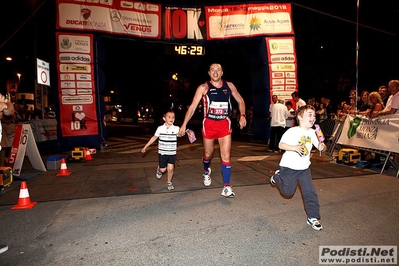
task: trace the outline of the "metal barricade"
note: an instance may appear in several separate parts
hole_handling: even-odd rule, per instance
[[[331,137],[334,131],[336,120],[334,119],[324,119],[324,120],[320,122],[320,127],[325,137],[327,138]]]
[[[388,164],[392,166],[397,172],[396,177],[399,177],[399,168],[391,158],[392,152],[390,151],[381,150],[362,147],[351,145],[343,145],[337,142],[342,132],[344,125],[344,121],[337,119],[334,121],[334,128],[329,138],[327,138],[327,144],[326,142],[327,148],[326,155],[332,157],[335,149],[339,150],[343,148],[343,146],[373,153],[378,154],[385,157],[383,165],[380,173],[382,174],[384,170]],[[331,124],[329,121],[326,128],[326,132],[329,133],[330,131]],[[320,126],[321,128],[321,123]]]
[[[337,147],[338,150],[342,148],[341,147],[337,142],[342,132],[343,127],[345,122],[337,119],[331,121],[335,121],[334,122],[334,124],[331,131],[330,135],[328,136],[327,143],[326,142],[327,148],[326,155],[331,156],[333,156],[334,151]]]

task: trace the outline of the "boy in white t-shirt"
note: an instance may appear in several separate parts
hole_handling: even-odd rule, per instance
[[[180,128],[173,125],[175,120],[175,114],[173,110],[169,110],[163,115],[164,124],[158,127],[155,133],[141,151],[143,153],[145,153],[147,148],[159,138],[158,144],[159,164],[157,168],[156,177],[159,181],[161,179],[163,174],[167,171],[167,181],[166,186],[169,191],[175,189],[172,183],[172,179],[174,174],[174,165],[176,160],[177,146],[177,141],[178,133]]]
[[[319,221],[320,217],[320,208],[317,194],[312,181],[311,172],[309,167],[311,163],[310,156],[313,145],[321,151],[325,149],[324,143],[319,141],[314,129],[312,129],[316,119],[315,110],[313,106],[309,105],[305,105],[300,107],[297,112],[297,120],[299,125],[288,129],[283,135],[279,144],[279,148],[285,151],[279,163],[280,167],[270,179],[270,184],[278,186],[282,194],[286,196],[292,196],[295,192],[299,182],[301,189],[306,212],[308,217],[306,222],[316,230],[321,230],[322,226]]]

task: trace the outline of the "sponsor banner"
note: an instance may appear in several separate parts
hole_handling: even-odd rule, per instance
[[[98,31],[146,38],[161,39],[161,5],[141,2],[133,2],[117,0],[109,1],[90,1],[82,2],[78,1],[72,2],[69,0],[57,0],[57,29],[63,29],[89,31]]]
[[[58,42],[57,44],[58,50],[59,53],[67,52],[84,53],[88,54],[92,52],[91,39],[89,36],[85,35],[75,35],[67,34],[69,35],[63,34],[59,34],[57,38]]]
[[[292,97],[291,96],[292,92],[295,92],[293,91],[288,91],[283,89],[285,88],[283,88],[280,90],[274,90],[274,88],[273,87],[274,93],[272,94],[277,95],[278,99],[284,102],[288,101],[292,101]]]
[[[338,140],[339,144],[354,146],[385,151],[389,151],[399,153],[399,115],[386,115],[373,119],[363,116],[353,116],[347,115],[343,127],[341,134]]]
[[[88,63],[86,64],[94,63],[91,61],[91,57],[90,55],[82,54],[74,53],[76,54],[70,53],[60,53],[59,56],[59,62],[64,63]]]
[[[283,72],[272,72],[271,75],[272,75],[271,78],[283,78],[285,77],[285,73]]]
[[[270,64],[270,67],[272,71],[295,71],[296,69],[296,65],[294,64]]]
[[[60,87],[61,89],[68,88],[76,88],[76,83],[73,81],[60,81]]]
[[[271,95],[276,94],[276,91],[280,92],[284,90],[290,91],[290,93],[297,90],[297,67],[296,60],[295,41],[294,37],[274,37],[272,38],[266,38],[266,48],[268,56],[269,68]],[[292,99],[291,95],[289,98]]]
[[[78,95],[83,94],[91,94],[94,92],[90,89],[77,89],[77,93]]]
[[[274,55],[272,54],[270,57],[270,62],[273,63],[289,63],[296,62],[295,55],[293,54],[286,54],[278,55],[280,54]]]
[[[87,88],[91,89],[92,87],[92,82],[77,82],[77,88]]]
[[[285,74],[287,78],[296,78],[296,72],[286,72]]]
[[[61,97],[62,101],[62,104],[68,105],[80,103],[85,104],[92,104],[93,102],[93,96],[91,95],[79,96],[75,96],[69,95],[71,96],[63,96]]]
[[[246,4],[234,5],[212,6],[206,6],[205,11],[207,24],[207,39],[212,40],[236,38],[262,36],[266,35],[285,34],[293,34],[291,7],[290,3],[262,3],[258,4]]]
[[[397,246],[319,246],[319,264],[327,264],[354,265],[378,265],[378,264],[382,265],[397,264]]]
[[[75,80],[75,74],[65,73],[60,73],[59,77],[61,81],[68,80]]]
[[[263,36],[290,35],[294,33],[292,22],[292,8],[290,3],[259,3],[195,7],[181,7],[144,2],[135,2],[119,0],[108,1],[102,0],[98,1],[94,0],[83,1],[57,0],[57,30],[68,30],[95,31],[153,39],[176,40],[193,40],[197,41],[255,37]],[[292,58],[275,57],[274,60],[287,60],[291,62]]]
[[[38,120],[31,120],[27,122],[24,122],[30,124],[33,134],[34,137],[36,142],[42,142],[50,140],[56,140],[57,138],[57,120],[55,119],[42,119]]]
[[[61,94],[64,95],[76,95],[76,89],[61,89]]]
[[[91,74],[76,74],[76,80],[83,80],[81,81],[86,80],[91,80],[93,79]]]
[[[182,7],[164,6],[163,17],[164,24],[162,28],[163,29],[162,34],[163,39],[168,40],[181,40],[183,39],[200,41],[205,39],[206,35],[206,29],[205,14],[203,8],[199,7],[191,8],[193,7]]]
[[[92,73],[92,67],[91,65],[75,64],[59,64],[59,71],[62,73],[68,72],[83,73]]]
[[[56,33],[57,47],[58,68],[59,82],[60,122],[61,133],[63,137],[75,136],[98,135],[98,122],[96,111],[95,90],[93,60],[93,36],[90,34],[74,34]]]

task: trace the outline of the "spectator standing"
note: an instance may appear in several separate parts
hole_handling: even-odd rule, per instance
[[[288,130],[290,128],[294,126],[295,112],[295,111],[292,107],[292,103],[291,101],[287,101],[285,104],[287,109],[289,113],[289,115],[287,119],[286,120],[286,126],[284,132]]]
[[[319,108],[316,112],[316,124],[320,123],[325,120],[327,116],[326,115],[326,108],[325,108],[323,103],[320,103]]]
[[[0,119],[1,121],[4,115],[9,116],[13,115],[14,113],[14,106],[4,95],[0,94]],[[0,254],[6,252],[8,249],[8,245],[0,245]],[[2,134],[2,126],[0,121],[0,140],[1,142]],[[1,145],[0,148],[1,150]]]
[[[386,105],[384,109],[375,113],[373,113],[372,117],[374,118],[383,115],[398,114],[399,112],[399,80],[391,80],[388,85],[388,88],[391,95],[389,97]]]
[[[384,105],[385,106],[386,106],[388,99],[390,95],[388,89],[385,85],[380,85],[378,89],[378,93],[379,93],[383,101]]]
[[[372,113],[372,118],[375,118],[384,115],[399,114],[399,80],[391,80],[388,84],[388,89],[390,94],[391,94],[388,99],[387,103],[385,107],[382,111],[377,111]],[[399,156],[398,152],[393,154],[394,161],[397,165],[399,162]]]
[[[366,111],[370,110],[369,97],[369,92],[367,91],[362,91],[359,102],[358,101],[357,108],[357,113],[364,112],[368,112]]]
[[[278,101],[278,96],[276,95],[272,95],[272,102],[269,106],[269,121],[271,117],[271,112],[273,105],[277,103]],[[270,121],[269,122],[270,124]]]
[[[298,92],[296,91],[291,94],[292,99],[296,102],[296,106],[295,110],[297,111],[300,107],[306,105],[306,102],[302,99],[300,97]]]
[[[373,113],[376,113],[383,110],[385,106],[380,94],[376,91],[369,93],[369,98],[370,108],[368,113],[364,113],[367,115],[371,117]]]
[[[330,98],[326,98],[328,97],[324,98],[324,105],[325,111],[325,115],[327,119],[332,119],[334,118],[335,112],[333,105],[332,106]]]
[[[280,101],[277,102],[277,103],[272,106],[271,113],[271,122],[270,139],[268,151],[278,153],[279,151],[278,144],[284,132],[284,130],[286,126],[286,119],[291,115],[288,111],[286,106]]]

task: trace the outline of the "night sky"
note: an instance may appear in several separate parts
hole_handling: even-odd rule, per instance
[[[358,66],[356,66],[356,37],[357,1],[342,0],[330,1],[303,0],[292,2],[298,64],[299,91],[303,98],[327,96],[334,98],[346,97],[348,92],[356,83],[356,71],[358,75],[358,84],[359,92],[365,89],[371,91],[376,90],[379,85],[386,84],[392,79],[399,79],[399,43],[398,39],[399,21],[398,1],[383,0],[375,2],[371,1],[360,1],[358,34],[359,48]],[[208,78],[207,71],[210,62],[219,61],[223,64],[226,79],[233,82],[248,102],[252,102],[249,49],[255,40],[219,42],[206,44],[206,55],[201,57],[178,57],[164,54],[164,45],[120,38],[116,38],[102,38],[102,44],[105,48],[106,63],[104,67],[106,88],[116,90],[122,95],[121,99],[126,99],[127,93],[134,92],[135,98],[128,100],[141,103],[148,101],[158,105],[159,95],[164,96],[172,73],[178,72],[182,81],[179,89],[182,100],[191,99],[197,86]],[[5,78],[16,72],[24,73],[21,79],[21,90],[33,90],[36,67],[35,57],[53,63],[55,56],[55,0],[31,0],[29,1],[6,1],[4,10],[6,15],[0,18],[3,26],[0,36],[0,52],[1,56],[11,55],[17,59],[11,64],[1,63],[0,79],[2,84],[0,91],[5,91]],[[242,1],[207,1],[211,5],[226,3],[246,3]],[[172,2],[191,7],[196,1],[182,1]],[[130,49],[131,53],[127,56],[120,53],[121,49]],[[41,7],[34,13],[32,6]],[[55,67],[51,73],[56,74]],[[50,79],[57,80],[55,76]]]

